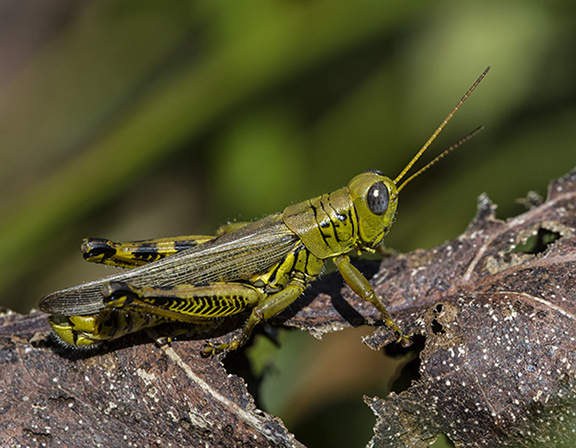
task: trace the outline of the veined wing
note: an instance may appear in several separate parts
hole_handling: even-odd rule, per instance
[[[82,315],[96,313],[104,307],[101,290],[104,284],[114,281],[126,282],[136,287],[166,287],[185,284],[193,284],[247,280],[257,273],[264,272],[281,260],[302,242],[282,221],[281,214],[277,213],[195,247],[181,252],[156,262],[59,291],[43,297],[39,303],[40,310],[53,314],[68,315]]]

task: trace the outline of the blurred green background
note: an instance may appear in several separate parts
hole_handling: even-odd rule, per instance
[[[251,220],[282,209],[287,205],[341,187],[359,172],[375,167],[394,178],[488,64],[493,69],[433,145],[427,161],[480,124],[487,129],[402,191],[397,221],[385,243],[400,251],[431,247],[458,236],[474,216],[477,196],[484,191],[499,205],[498,217],[505,218],[524,211],[515,201],[532,189],[545,196],[548,183],[576,166],[576,4],[571,0],[541,2],[528,0],[452,1],[317,0],[301,1],[187,1],[157,2],[145,0],[20,2],[0,1],[0,253],[0,305],[27,313],[43,294],[112,272],[83,262],[78,248],[86,236],[131,240],[195,233],[208,234],[229,220]],[[267,372],[262,399],[265,407],[284,418],[290,430],[310,446],[364,446],[371,436],[373,420],[361,394],[386,394],[387,379],[398,365],[361,345],[359,329],[328,336],[321,343],[300,332],[282,332],[283,349],[277,351],[256,340],[254,362]],[[266,355],[275,358],[274,367],[269,367]]]

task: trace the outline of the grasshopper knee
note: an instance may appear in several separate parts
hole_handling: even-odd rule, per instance
[[[123,307],[131,303],[140,296],[138,294],[129,284],[122,282],[111,282],[102,286],[102,293],[104,297],[104,303],[110,306],[117,308]]]

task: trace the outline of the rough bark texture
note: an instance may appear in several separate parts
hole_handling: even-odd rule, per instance
[[[380,262],[364,262],[361,267],[407,333],[425,337],[420,357],[420,373],[407,390],[384,398],[365,398],[378,417],[370,447],[426,447],[442,432],[459,447],[500,446],[570,446],[575,427],[576,321],[576,171],[550,185],[547,201],[506,222],[495,219],[493,206],[487,197],[481,197],[477,216],[463,236],[432,250],[393,255]],[[0,317],[0,444],[18,446],[301,446],[278,419],[256,408],[243,380],[226,372],[219,357],[203,358],[199,355],[203,342],[199,339],[158,347],[144,334],[88,356],[58,351],[47,341],[48,329],[44,314],[35,311],[26,317],[8,312]],[[379,323],[374,308],[356,298],[335,274],[327,276],[272,322],[303,328],[317,336],[352,325]],[[394,341],[394,336],[381,326],[365,342],[376,350]]]

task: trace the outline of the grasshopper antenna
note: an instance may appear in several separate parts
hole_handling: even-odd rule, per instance
[[[396,186],[426,150],[451,119],[465,101],[475,89],[491,68],[489,65],[465,94],[428,140],[406,166],[393,182]],[[442,153],[431,162],[407,179],[397,188],[397,192],[404,188],[405,185],[428,169],[452,151],[474,136],[478,132],[483,128],[479,127],[458,142]]]
[[[430,162],[425,166],[405,180],[397,189],[397,194],[403,189],[405,185],[431,167],[455,149],[470,139],[484,128],[480,126],[474,130],[467,135],[449,148],[447,149]]]

